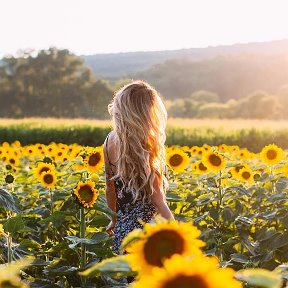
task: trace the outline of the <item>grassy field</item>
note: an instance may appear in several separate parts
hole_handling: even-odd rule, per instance
[[[279,130],[288,128],[288,121],[284,120],[266,120],[244,119],[198,119],[176,118],[168,118],[168,126],[176,128],[193,128],[218,129],[222,131],[228,131],[235,130],[248,129],[252,128],[264,130]],[[30,118],[16,119],[0,118],[0,126],[20,125],[19,124],[32,127],[37,127],[74,126],[87,126],[85,125],[94,126],[107,127],[111,126],[111,120],[96,120],[84,119],[48,118]]]
[[[200,146],[204,144],[215,145],[223,144],[232,145],[237,145],[241,147],[245,147],[255,152],[261,150],[263,146],[272,143],[276,144],[283,148],[288,148],[288,121],[257,120],[239,119],[228,120],[224,119],[187,119],[171,118],[168,120],[167,133],[167,145],[186,145],[191,146],[196,145]],[[48,144],[51,142],[60,142],[68,144],[75,143],[83,145],[97,146],[102,144],[108,132],[111,130],[112,124],[110,120],[67,119],[47,118],[27,118],[23,119],[0,119],[0,143],[5,141],[12,142],[19,139],[23,145],[38,143]]]

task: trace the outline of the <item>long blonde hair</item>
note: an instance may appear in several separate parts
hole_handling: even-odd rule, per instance
[[[164,144],[166,139],[165,131],[167,119],[167,112],[161,99],[156,90],[146,82],[138,80],[126,85],[115,93],[112,103],[108,105],[108,111],[112,117],[113,127],[116,134],[116,154],[118,158],[116,163],[117,169],[117,173],[114,178],[120,177],[124,183],[123,187],[131,190],[133,194],[133,198],[134,202],[139,199],[150,202],[155,189],[153,185],[156,177],[163,181],[167,188],[167,180],[165,176],[165,148]]]

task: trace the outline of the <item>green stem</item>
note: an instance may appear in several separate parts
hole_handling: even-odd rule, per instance
[[[85,238],[86,226],[85,218],[85,214],[84,207],[81,207],[80,210],[80,238]],[[84,243],[81,243],[81,269],[83,269],[85,267],[86,263],[86,247]]]
[[[85,238],[86,227],[85,216],[85,211],[84,207],[81,206],[80,209],[80,238]],[[81,243],[81,250],[80,267],[82,271],[86,265],[86,247],[84,243]],[[81,277],[82,283],[84,286],[85,284],[85,277]]]
[[[12,261],[12,238],[10,234],[11,233],[8,233],[7,240],[8,251],[7,253],[8,263],[11,263]]]
[[[54,210],[53,205],[53,194],[52,189],[49,189],[50,199],[50,207],[51,215],[52,215],[54,211],[52,210]]]
[[[218,190],[219,188],[219,201],[218,203],[219,213],[222,205],[223,196],[222,193],[222,185],[221,170],[220,172],[219,185]]]

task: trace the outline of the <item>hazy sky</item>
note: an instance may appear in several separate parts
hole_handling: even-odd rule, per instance
[[[37,49],[46,49],[52,46],[60,48],[67,48],[78,55],[85,54],[132,51],[162,50],[212,46],[238,43],[255,42],[288,38],[288,0],[0,0],[0,57],[9,54],[14,54],[20,49],[32,48]]]

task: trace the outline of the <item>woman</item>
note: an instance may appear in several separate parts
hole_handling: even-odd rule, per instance
[[[135,81],[125,86],[115,93],[112,103],[108,105],[109,112],[112,117],[113,126],[113,130],[107,137],[104,144],[105,165],[106,179],[106,196],[108,205],[113,211],[117,212],[118,217],[113,217],[106,231],[111,234],[114,229],[113,248],[114,253],[120,254],[119,248],[124,237],[135,228],[143,228],[142,223],[150,222],[157,213],[167,219],[174,219],[172,214],[165,200],[165,192],[167,185],[167,180],[165,176],[166,165],[165,162],[165,148],[164,143],[166,139],[165,130],[167,118],[167,113],[162,101],[156,90],[144,81]]]

